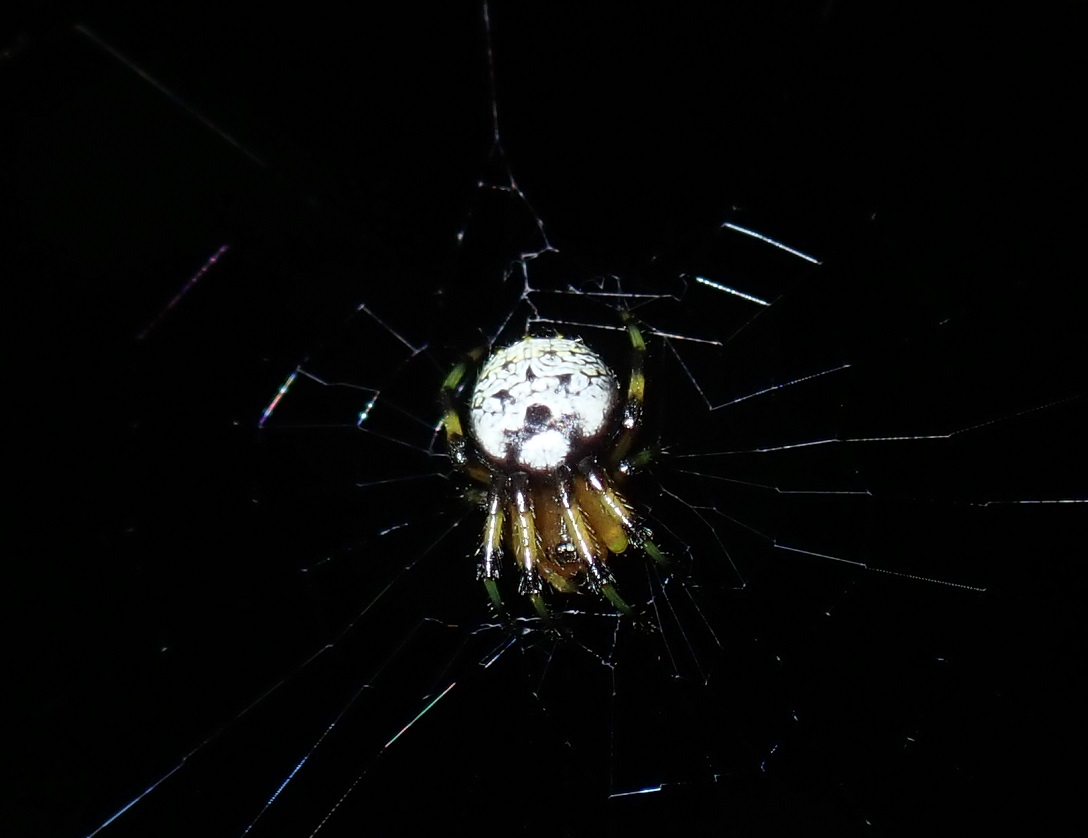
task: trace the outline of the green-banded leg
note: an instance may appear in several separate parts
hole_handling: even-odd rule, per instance
[[[546,618],[551,616],[542,597],[543,581],[537,568],[537,536],[532,504],[529,492],[528,476],[524,473],[516,473],[508,479],[508,495],[510,506],[510,523],[515,559],[520,569],[519,586],[519,593],[527,595],[540,616]]]
[[[645,393],[645,377],[644,370],[646,351],[646,343],[633,315],[627,311],[622,311],[622,317],[632,346],[631,364],[627,392],[622,415],[622,429],[610,454],[608,464],[611,469],[615,469],[627,456],[639,431]]]
[[[588,457],[579,463],[579,471],[584,478],[591,494],[599,501],[605,514],[620,526],[630,542],[641,549],[662,567],[667,567],[669,563],[665,555],[652,540],[650,531],[640,522],[620,493],[614,487],[604,471],[597,467],[593,459]]]
[[[502,543],[505,513],[504,507],[506,480],[502,475],[494,475],[488,491],[487,502],[487,512],[477,568],[477,578],[482,581],[496,611],[501,613],[504,609],[498,586],[498,580],[501,574],[503,554]]]

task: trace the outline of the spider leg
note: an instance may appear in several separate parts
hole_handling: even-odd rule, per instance
[[[521,575],[519,581],[519,593],[528,595],[536,611],[543,617],[550,616],[542,597],[543,581],[536,566],[538,551],[536,527],[529,492],[528,475],[521,471],[510,477],[508,494],[511,510],[511,539],[516,560],[521,568]]]
[[[470,457],[460,412],[457,406],[455,396],[463,381],[469,367],[479,361],[485,350],[482,346],[466,354],[459,363],[455,365],[443,382],[440,393],[443,411],[443,426],[445,431],[449,456],[454,465],[462,469],[473,479],[486,484],[491,482],[491,471],[482,463]]]
[[[445,431],[449,456],[454,465],[462,469],[470,478],[488,486],[487,511],[476,577],[481,580],[496,611],[503,612],[504,606],[498,585],[503,555],[502,543],[507,499],[507,481],[504,476],[493,473],[484,463],[470,455],[470,449],[465,438],[463,423],[456,401],[457,393],[469,368],[477,363],[486,351],[484,347],[478,347],[464,355],[445,378],[440,391],[443,411],[443,426]],[[542,601],[537,593],[534,605]]]
[[[663,566],[668,565],[668,559],[652,540],[650,531],[638,520],[624,497],[612,484],[604,472],[597,467],[592,458],[586,458],[579,465],[580,476],[584,479],[586,487],[586,497],[583,501],[584,508],[591,510],[590,517],[597,531],[602,533],[612,552],[619,553],[625,549],[628,541],[640,548],[657,563]]]
[[[622,429],[610,454],[608,462],[611,469],[617,468],[626,458],[636,438],[640,423],[645,392],[644,364],[646,353],[646,342],[631,312],[623,311],[622,315],[632,346],[631,367],[626,398],[623,408],[622,421]]]
[[[497,581],[500,575],[503,555],[502,544],[506,494],[506,479],[500,475],[495,475],[492,479],[488,492],[487,507],[483,539],[479,553],[480,557],[477,568],[477,579],[482,580],[493,604],[497,611],[503,611],[503,603],[499,593]]]

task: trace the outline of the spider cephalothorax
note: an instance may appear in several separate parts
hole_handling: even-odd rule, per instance
[[[529,337],[491,352],[480,367],[468,401],[467,435],[454,397],[469,369],[484,357],[479,349],[452,370],[443,385],[444,421],[451,460],[472,479],[487,486],[486,519],[477,570],[497,608],[502,605],[497,585],[505,545],[513,554],[521,572],[519,589],[530,596],[538,611],[545,612],[541,596],[544,581],[560,592],[574,592],[583,584],[600,593],[624,612],[630,609],[615,590],[608,562],[634,542],[659,562],[664,559],[615,484],[630,466],[626,459],[639,429],[645,381],[642,370],[646,342],[632,318],[625,316],[632,347],[631,371],[625,399],[618,378],[601,358],[579,340],[557,337]]]

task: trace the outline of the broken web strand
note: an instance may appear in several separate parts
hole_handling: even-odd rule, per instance
[[[224,243],[214,253],[210,255],[204,263],[182,286],[168,302],[137,335],[137,340],[142,341],[149,337],[164,319],[171,314],[182,301],[184,297],[195,289],[197,285],[216,265],[219,261],[230,249],[230,245]]]

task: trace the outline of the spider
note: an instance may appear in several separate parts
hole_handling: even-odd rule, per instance
[[[451,370],[442,385],[443,420],[450,459],[469,479],[486,486],[486,514],[477,572],[497,610],[503,608],[497,581],[501,573],[504,543],[513,554],[520,571],[519,593],[529,596],[538,614],[548,616],[542,595],[545,582],[558,592],[572,593],[584,586],[599,594],[626,615],[632,611],[616,589],[608,562],[633,544],[662,565],[667,561],[616,485],[649,455],[645,453],[628,458],[640,429],[645,386],[643,367],[646,343],[632,315],[622,314],[631,345],[631,366],[626,395],[622,402],[620,381],[603,360],[578,339],[527,336],[514,344],[493,350],[480,367],[468,401],[467,434],[456,396],[469,371],[484,358],[485,348],[475,349]]]

